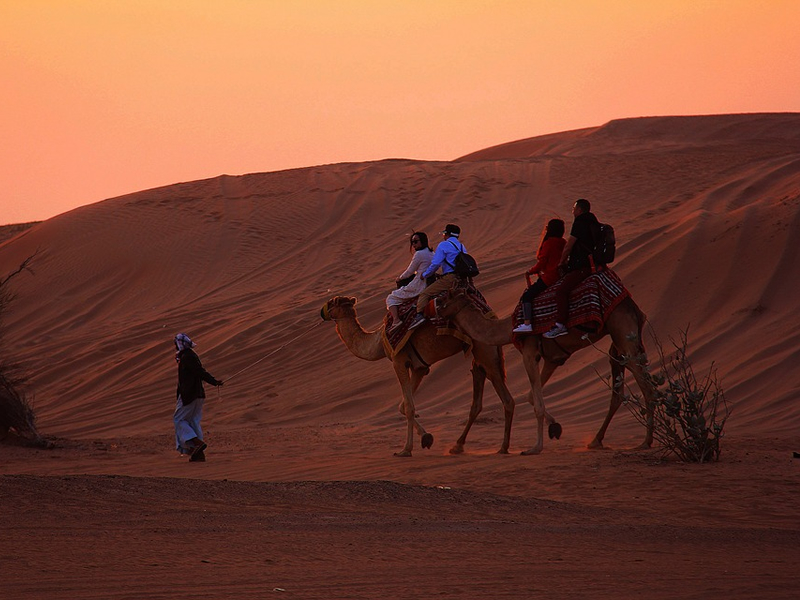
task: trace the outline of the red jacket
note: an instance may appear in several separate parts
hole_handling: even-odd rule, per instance
[[[537,263],[528,270],[528,274],[538,274],[543,281],[548,286],[553,285],[560,277],[558,271],[558,266],[567,241],[562,237],[552,237],[545,240],[541,245],[536,255]]]

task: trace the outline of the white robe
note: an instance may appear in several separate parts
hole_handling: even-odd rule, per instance
[[[386,299],[386,306],[398,306],[402,304],[407,300],[417,297],[426,287],[426,283],[422,278],[422,274],[431,264],[433,257],[433,253],[427,248],[422,248],[414,253],[414,255],[407,269],[397,278],[402,279],[416,273],[414,279],[408,284],[391,292]]]
[[[192,402],[186,406],[183,405],[182,398],[178,396],[173,419],[176,437],[176,449],[183,454],[190,454],[192,450],[185,445],[188,440],[196,438],[203,439],[201,424],[202,414],[205,398],[197,398]]]

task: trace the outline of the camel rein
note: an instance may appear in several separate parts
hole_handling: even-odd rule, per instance
[[[320,321],[314,324],[301,333],[270,352],[261,358],[242,369],[223,381],[226,383],[275,354],[283,349],[290,344],[306,335],[324,322]]]

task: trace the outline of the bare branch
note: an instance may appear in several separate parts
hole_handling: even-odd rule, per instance
[[[36,419],[35,414],[23,390],[25,378],[16,374],[19,370],[18,366],[7,362],[0,353],[0,440],[12,431],[31,444],[48,448],[49,444],[39,433],[35,423]],[[30,256],[13,272],[0,281],[0,323],[4,312],[13,296],[7,287],[10,280],[17,275],[25,271],[33,272],[30,266],[39,251]],[[0,327],[0,339],[3,331]]]
[[[647,373],[656,396],[653,408],[654,438],[661,446],[665,455],[674,453],[681,461],[699,463],[718,460],[721,452],[720,444],[725,424],[731,412],[719,381],[714,362],[702,380],[698,380],[688,355],[688,327],[681,331],[679,343],[671,339],[675,352],[671,359],[665,356],[663,347],[654,332],[651,332],[658,352],[661,373],[654,375]],[[636,419],[645,425],[647,408],[643,399],[635,394],[628,394],[625,404]]]
[[[6,276],[0,283],[0,288],[2,288],[14,277],[18,275],[24,271],[27,271],[34,275],[34,273],[30,266],[33,261],[39,253],[41,249],[37,249],[34,254],[26,258],[16,270]]]

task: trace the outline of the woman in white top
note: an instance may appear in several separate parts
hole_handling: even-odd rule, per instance
[[[429,245],[428,238],[425,232],[414,232],[410,238],[410,245],[414,255],[408,267],[396,280],[397,285],[400,285],[401,280],[413,276],[410,282],[390,293],[386,300],[387,307],[393,318],[391,330],[400,325],[400,321],[397,307],[407,300],[417,297],[426,286],[426,282],[421,278],[422,274],[431,264],[433,257],[433,252]]]

